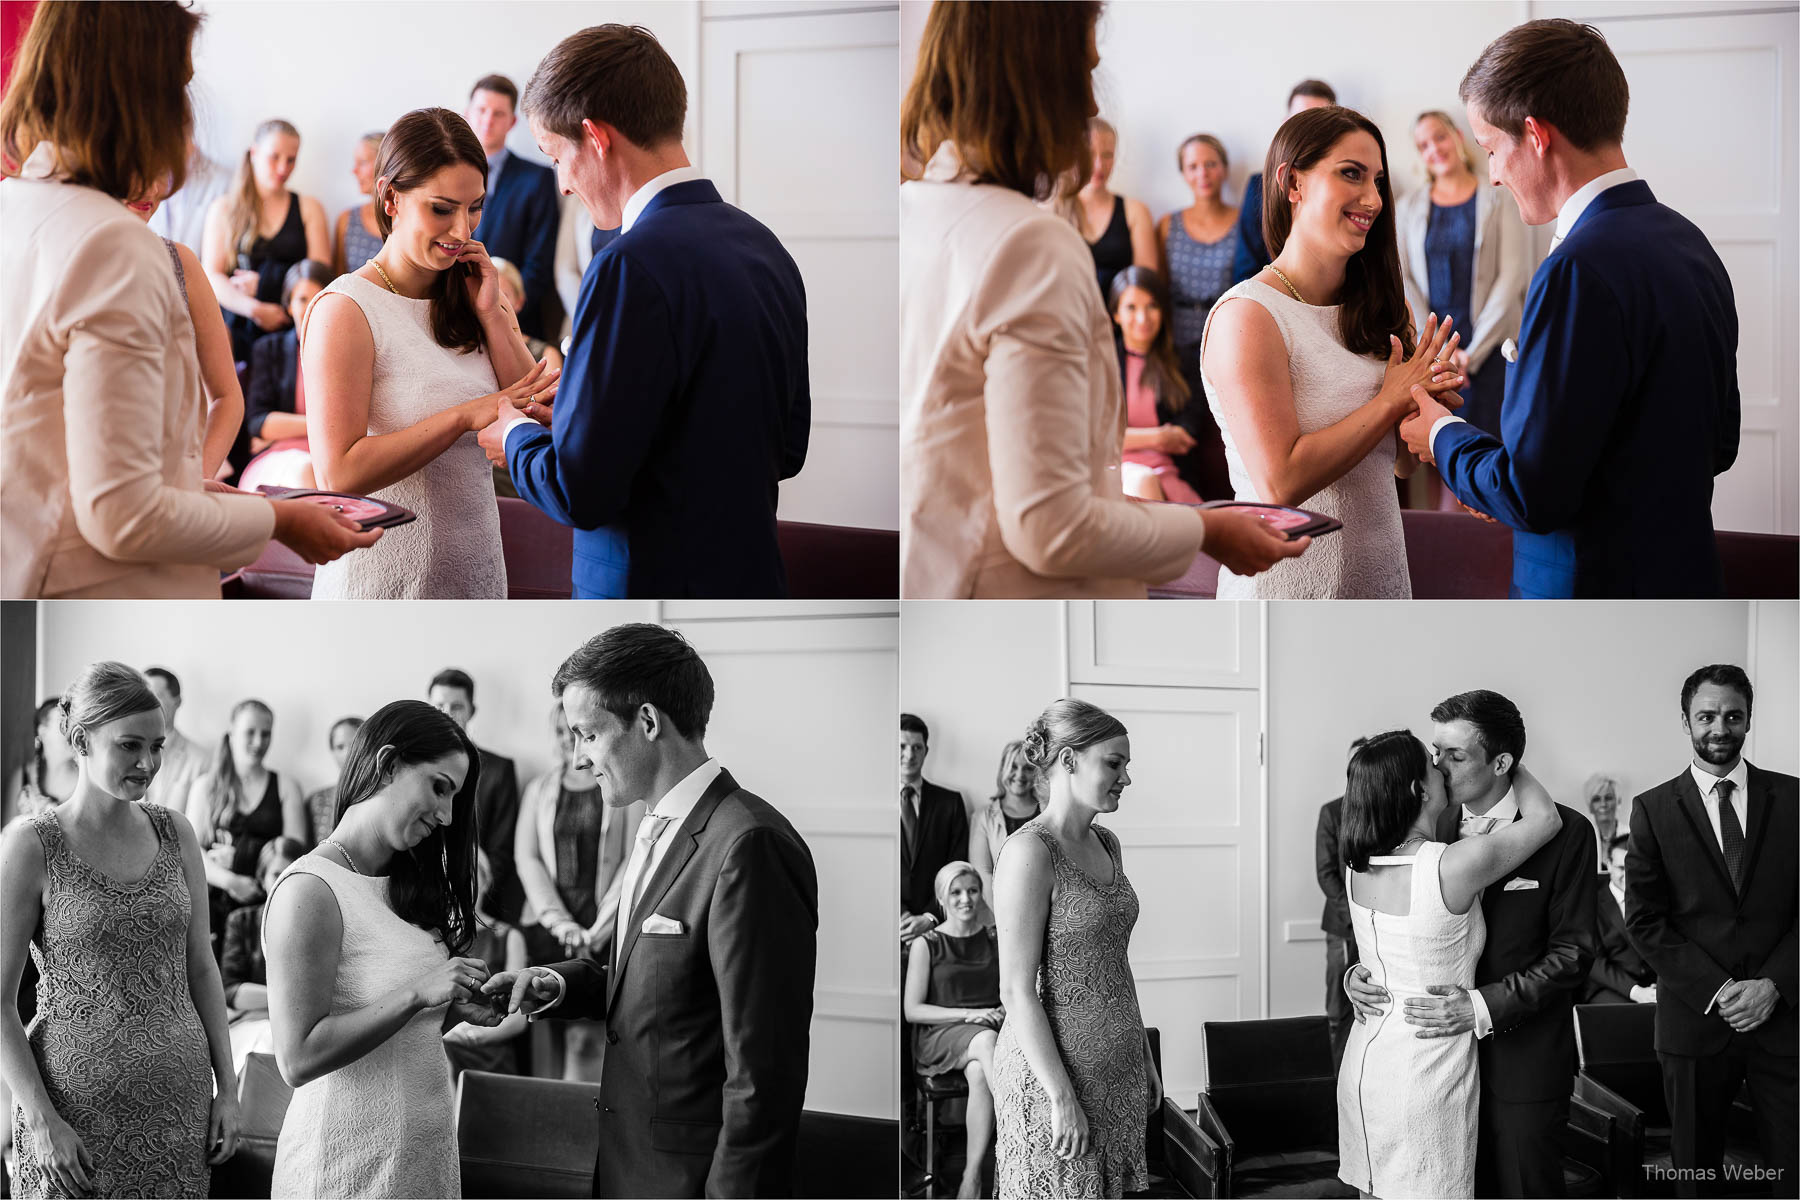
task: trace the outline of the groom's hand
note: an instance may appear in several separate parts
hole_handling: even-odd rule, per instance
[[[1410,393],[1417,407],[1412,414],[1401,421],[1399,431],[1409,450],[1423,462],[1431,463],[1435,461],[1431,456],[1430,433],[1438,420],[1451,414],[1450,410],[1427,390],[1424,386],[1415,384]]]
[[[482,992],[491,996],[507,996],[507,1012],[523,1012],[530,1016],[540,1011],[561,994],[553,971],[541,967],[528,967],[518,972],[503,972],[492,976],[481,987]]]
[[[1344,978],[1343,987],[1354,1008],[1358,1023],[1364,1023],[1368,1018],[1381,1016],[1391,1000],[1390,993],[1372,982],[1372,978],[1366,966],[1359,964],[1350,969]]]
[[[1472,1031],[1475,1027],[1474,1007],[1467,990],[1453,985],[1432,985],[1428,988],[1429,996],[1410,998],[1404,1002],[1403,1017],[1406,1022],[1421,1027],[1415,1036],[1419,1038],[1451,1037]]]

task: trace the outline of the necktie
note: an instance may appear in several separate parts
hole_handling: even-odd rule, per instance
[[[1501,820],[1497,818],[1479,817],[1464,817],[1459,828],[1460,835],[1465,837],[1485,835],[1501,824]]]
[[[913,799],[916,790],[908,784],[902,788],[900,804],[904,865],[909,871],[916,851],[918,828],[918,815],[915,809]]]
[[[656,843],[670,819],[647,812],[640,825],[622,889],[622,897],[614,943],[617,948],[616,955],[622,955],[630,920],[634,914],[648,870],[648,865]]]
[[[1715,786],[1714,794],[1718,802],[1721,840],[1725,860],[1735,890],[1741,893],[1742,886],[1745,849],[1745,838],[1741,823],[1731,800],[1736,785],[1730,779],[1720,779]]]

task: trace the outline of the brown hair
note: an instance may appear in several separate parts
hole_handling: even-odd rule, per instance
[[[237,773],[231,747],[231,735],[228,731],[222,738],[202,779],[208,796],[208,818],[205,828],[196,828],[202,846],[212,846],[218,833],[226,830],[232,815],[243,799],[243,784]],[[259,713],[273,722],[273,711],[263,702],[253,698],[239,701],[230,711],[229,724],[234,727],[238,717],[245,712]]]
[[[122,201],[146,195],[168,177],[171,193],[185,182],[194,114],[186,88],[192,76],[191,44],[203,17],[178,3],[97,4],[44,0],[35,10],[15,58],[10,84],[0,105],[0,173],[16,176],[39,141],[52,145],[56,170],[77,185],[92,187]]]
[[[263,216],[260,196],[255,182],[251,147],[259,145],[267,138],[278,135],[300,137],[297,128],[285,120],[273,117],[258,126],[235,171],[232,183],[227,193],[230,198],[227,217],[234,253],[246,253],[258,234]]]
[[[1629,104],[1629,89],[1625,74],[1597,28],[1565,19],[1543,19],[1515,26],[1488,45],[1469,69],[1459,86],[1459,98],[1467,105],[1478,106],[1483,120],[1511,137],[1520,137],[1528,115],[1553,126],[1574,146],[1584,151],[1622,143]]]
[[[1264,238],[1272,259],[1279,256],[1291,232],[1293,217],[1287,187],[1294,176],[1317,165],[1342,137],[1362,130],[1374,138],[1381,156],[1376,182],[1382,204],[1362,248],[1348,259],[1340,303],[1339,330],[1343,345],[1358,355],[1389,355],[1389,335],[1398,336],[1406,356],[1413,353],[1413,337],[1408,318],[1398,254],[1394,204],[1384,140],[1378,127],[1363,115],[1340,105],[1304,110],[1285,120],[1271,143],[1264,168]]]
[[[412,110],[395,121],[384,137],[376,161],[375,217],[378,229],[385,240],[393,231],[393,217],[387,213],[387,200],[419,187],[438,170],[455,165],[470,165],[486,179],[487,159],[479,141],[463,116],[441,107]],[[429,289],[431,329],[437,344],[466,353],[483,347],[482,328],[463,280],[474,271],[472,264],[458,263],[437,274]]]
[[[562,40],[546,55],[528,82],[520,107],[553,133],[571,141],[580,141],[584,118],[610,125],[637,147],[649,147],[681,139],[688,97],[681,73],[652,32],[638,25],[604,24],[584,29]]]
[[[1459,155],[1464,167],[1472,174],[1476,173],[1476,161],[1460,128],[1450,115],[1440,110],[1425,110],[1415,118],[1412,128],[1416,130],[1417,125],[1427,119],[1434,119],[1442,123],[1455,137],[1458,143]]]
[[[929,14],[919,52],[918,67],[902,108],[902,152],[923,165],[942,142],[950,141],[976,182],[1002,186],[1040,200],[1050,196],[1056,180],[1071,169],[1084,182],[1089,170],[1088,120],[1095,108],[1088,54],[1090,36],[1102,8],[1095,0],[1058,3],[1028,0],[1006,3],[936,3]]]
[[[1190,145],[1203,144],[1213,149],[1218,155],[1222,165],[1229,167],[1229,156],[1221,140],[1214,135],[1207,133],[1196,133],[1189,136],[1180,143],[1177,153],[1177,164],[1178,170],[1182,168],[1185,151]]]
[[[518,107],[518,90],[515,84],[505,75],[494,73],[482,77],[472,86],[469,96],[471,100],[477,91],[487,91],[507,97],[515,109]]]
[[[1288,98],[1290,108],[1295,98],[1304,97],[1322,99],[1333,105],[1337,105],[1337,96],[1334,89],[1326,82],[1316,79],[1304,79],[1293,87]]]
[[[1151,268],[1135,265],[1119,270],[1112,280],[1108,307],[1116,322],[1116,314],[1126,291],[1135,288],[1147,292],[1163,317],[1145,360],[1142,382],[1171,413],[1180,411],[1190,399],[1190,387],[1180,371],[1173,344],[1171,328],[1172,314],[1168,291],[1159,273]]]

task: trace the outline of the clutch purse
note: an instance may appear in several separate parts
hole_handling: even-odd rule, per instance
[[[1251,511],[1290,539],[1306,536],[1317,536],[1343,529],[1342,523],[1335,518],[1296,507],[1232,500],[1204,502],[1196,507],[1202,510],[1218,510],[1222,509]]]
[[[357,522],[365,529],[394,527],[415,521],[418,515],[409,509],[370,497],[315,489],[302,489],[263,485],[256,491],[273,499],[307,500],[330,507]]]

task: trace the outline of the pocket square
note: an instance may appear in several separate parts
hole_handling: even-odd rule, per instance
[[[659,935],[680,935],[686,932],[681,922],[659,915],[653,914],[642,923],[640,931],[642,934]]]
[[[1512,338],[1506,338],[1500,350],[1506,362],[1516,362],[1518,357],[1517,346],[1515,342]]]
[[[1536,890],[1539,886],[1538,881],[1524,878],[1515,878],[1508,881],[1504,886],[1503,891],[1508,892],[1530,890]]]

